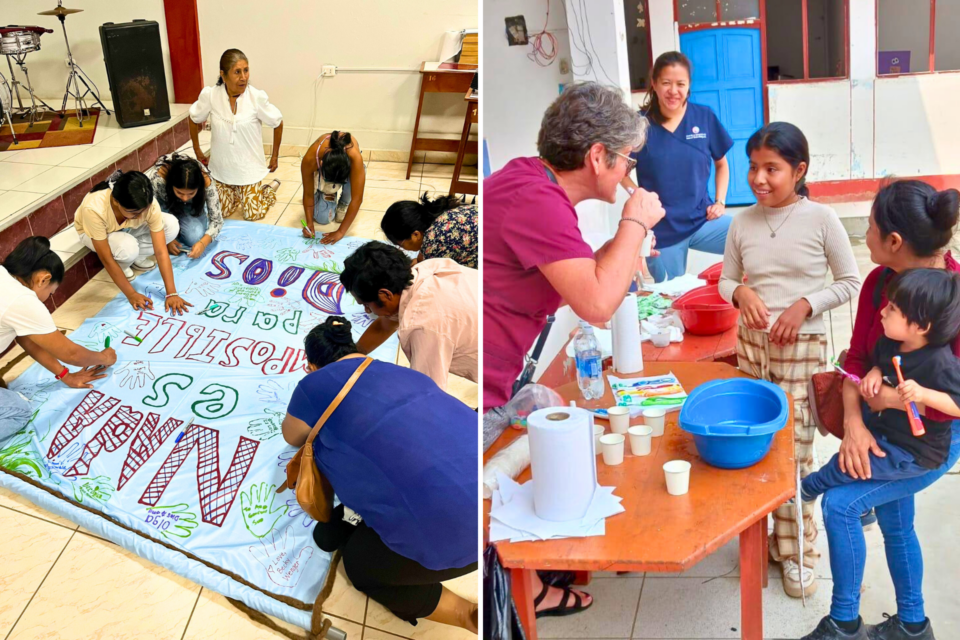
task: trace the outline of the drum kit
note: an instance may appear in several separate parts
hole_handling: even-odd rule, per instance
[[[41,36],[54,31],[37,26],[13,26],[0,27],[0,54],[6,56],[11,77],[10,83],[0,71],[0,129],[4,122],[9,125],[15,144],[17,139],[13,129],[13,117],[17,116],[22,120],[30,119],[28,127],[32,127],[43,111],[56,111],[37,96],[32,87],[26,62],[27,54],[41,49]],[[92,104],[98,104],[106,114],[111,113],[100,99],[98,88],[73,58],[65,26],[66,16],[84,11],[62,7],[62,0],[58,0],[58,6],[54,9],[37,13],[42,16],[56,16],[61,23],[67,50],[66,63],[69,69],[64,97],[59,113],[62,117],[66,111],[68,99],[73,98],[77,118],[82,128],[85,115],[89,112],[87,96],[92,96]],[[13,69],[14,63],[18,66],[25,80],[25,84],[18,81]],[[26,107],[20,89],[27,95]],[[15,96],[17,109],[13,104]]]

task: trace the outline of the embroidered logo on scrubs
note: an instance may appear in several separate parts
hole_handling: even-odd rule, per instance
[[[697,126],[692,126],[692,134],[688,134],[686,137],[687,140],[698,139],[706,139],[707,135],[704,133],[700,133],[700,128]]]

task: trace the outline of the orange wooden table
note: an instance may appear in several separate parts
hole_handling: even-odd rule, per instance
[[[737,326],[721,334],[710,336],[699,336],[688,333],[684,333],[684,341],[680,343],[673,343],[663,348],[655,347],[649,340],[641,343],[643,359],[645,363],[662,362],[723,362],[736,366]],[[566,355],[566,345],[563,347],[536,382],[543,385],[555,388],[568,383],[576,381],[576,370],[572,359]],[[571,340],[577,330],[571,331]]]
[[[770,453],[754,467],[738,470],[724,470],[709,466],[698,457],[692,437],[677,426],[678,412],[669,413],[664,436],[654,439],[650,456],[630,457],[628,442],[623,464],[609,467],[598,458],[598,482],[605,486],[614,486],[626,511],[607,519],[605,536],[519,543],[495,542],[503,566],[511,570],[514,600],[529,640],[537,640],[533,585],[534,570],[669,572],[682,572],[740,535],[741,600],[741,639],[762,640],[762,589],[767,583],[767,516],[795,493],[792,401],[787,404],[792,408],[786,427],[776,434]],[[711,380],[748,376],[723,363],[655,363],[648,364],[642,375],[659,375],[672,371],[688,391]],[[666,491],[662,465],[673,458],[692,462],[689,494],[671,497]],[[588,408],[607,407],[614,403],[608,385],[604,399],[584,402],[575,383],[555,389],[566,400],[577,400],[577,405]],[[509,427],[485,454],[485,460],[519,436],[522,432]],[[490,500],[484,500],[484,528],[489,531]],[[529,467],[517,480],[522,483],[530,479]],[[606,421],[596,421],[608,428]]]

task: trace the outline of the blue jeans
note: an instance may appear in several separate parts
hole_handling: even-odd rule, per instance
[[[922,623],[925,619],[922,591],[923,565],[921,549],[914,527],[915,506],[914,495],[931,485],[953,467],[960,458],[960,420],[953,422],[952,440],[947,462],[939,468],[917,477],[895,480],[862,480],[830,489],[824,495],[822,504],[834,583],[830,615],[837,620],[848,621],[858,619],[860,596],[867,551],[860,516],[874,507],[884,539],[887,563],[895,589],[899,617],[905,623]]]
[[[669,247],[657,247],[661,256],[647,259],[647,266],[656,283],[684,275],[687,267],[687,256],[690,249],[723,256],[728,230],[733,218],[728,215],[724,215],[719,218],[707,222],[691,236]]]
[[[26,400],[18,393],[4,388],[0,388],[0,446],[4,445],[18,431],[29,421],[33,413],[33,409],[30,402]]]
[[[200,216],[182,215],[177,218],[180,225],[180,232],[176,239],[189,250],[195,244],[205,235],[209,225],[209,220],[206,207],[205,205],[204,211]]]
[[[916,464],[914,457],[899,447],[888,442],[885,438],[877,437],[877,444],[887,455],[883,457],[877,457],[873,453],[869,454],[872,480],[882,481],[914,478],[935,471]],[[818,496],[833,488],[862,481],[853,478],[842,471],[839,464],[839,455],[837,454],[826,464],[817,471],[803,479],[801,488],[802,500],[807,502],[815,500]]]

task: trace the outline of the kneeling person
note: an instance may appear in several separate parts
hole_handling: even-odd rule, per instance
[[[477,382],[479,322],[478,271],[461,266],[448,258],[425,260],[411,267],[411,260],[400,250],[380,242],[371,242],[361,247],[345,260],[341,283],[369,313],[379,316],[377,321],[366,330],[357,343],[360,353],[370,353],[395,332],[399,333],[400,344],[413,369],[427,375],[446,391],[449,373]]]
[[[176,238],[181,227],[173,215],[161,212],[150,181],[144,173],[134,172],[116,173],[107,180],[99,184],[84,198],[75,215],[75,228],[83,245],[97,254],[111,278],[125,295],[135,309],[153,309],[153,304],[150,298],[136,292],[130,283],[136,276],[130,266],[149,271],[158,265],[166,288],[165,310],[174,310],[180,315],[191,305],[177,295],[167,244]]]

